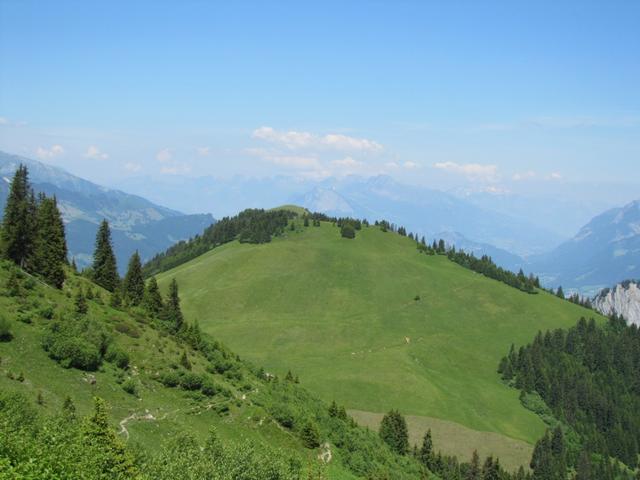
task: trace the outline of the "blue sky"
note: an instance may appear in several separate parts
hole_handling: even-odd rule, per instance
[[[194,1],[76,2],[0,0],[0,149],[40,159],[97,181],[112,183],[130,175],[294,175],[313,179],[333,175],[387,173],[406,181],[445,188],[464,186],[490,189],[519,188],[527,182],[640,182],[640,1],[567,2],[198,2]]]

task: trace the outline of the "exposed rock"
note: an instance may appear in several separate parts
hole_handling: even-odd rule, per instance
[[[622,316],[629,322],[640,326],[640,288],[637,282],[631,281],[627,281],[616,285],[613,289],[606,289],[601,291],[594,299],[592,303],[594,308],[605,315],[617,314]]]

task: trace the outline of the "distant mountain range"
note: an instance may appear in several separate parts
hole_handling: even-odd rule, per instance
[[[329,215],[388,220],[428,239],[443,238],[449,244],[478,255],[489,255],[498,264],[513,271],[519,268],[539,275],[545,285],[589,295],[625,279],[640,277],[640,200],[609,210],[591,219],[571,240],[564,234],[570,227],[559,228],[558,217],[546,225],[541,225],[546,213],[574,205],[576,196],[569,193],[567,202],[537,204],[534,197],[500,193],[474,192],[447,192],[400,183],[389,176],[362,177],[351,176],[318,180],[279,176],[268,178],[235,177],[226,181],[209,177],[194,178],[165,176],[159,178],[135,177],[123,180],[121,187],[143,196],[132,195],[100,186],[72,175],[61,169],[32,160],[0,152],[0,209],[4,206],[9,180],[19,162],[29,165],[32,181],[37,189],[57,196],[66,222],[71,253],[81,266],[90,263],[97,223],[103,218],[110,220],[121,270],[129,255],[137,248],[145,260],[176,242],[197,234],[214,221],[210,214],[185,214],[159,205],[170,199],[171,205],[194,213],[194,206],[221,216],[234,214],[245,208],[266,208],[292,203]],[[575,214],[584,219],[602,198]],[[527,205],[530,205],[532,221],[527,220]]]
[[[159,201],[163,197],[172,199],[172,206],[188,211],[195,206],[207,205],[217,217],[234,214],[247,207],[273,207],[284,204],[297,204],[312,210],[338,216],[352,216],[372,220],[384,218],[428,238],[453,237],[474,245],[475,250],[495,253],[499,251],[503,257],[526,256],[547,251],[568,238],[524,219],[483,207],[456,195],[438,190],[403,184],[386,175],[372,177],[347,176],[339,178],[333,177],[321,180],[302,179],[285,176],[266,178],[236,177],[224,180],[211,177],[192,178],[178,177],[142,177],[126,179],[122,185],[126,188],[154,201]],[[514,264],[511,257],[507,265]]]
[[[115,251],[118,259],[119,270],[123,273],[129,256],[137,249],[143,260],[149,259],[157,253],[164,250],[177,241],[192,237],[214,222],[214,218],[209,214],[187,215],[155,204],[141,197],[100,186],[71,174],[62,169],[23,157],[0,152],[0,217],[4,209],[11,179],[19,163],[27,165],[31,182],[35,190],[44,192],[49,195],[56,195],[65,222],[70,256],[74,257],[78,266],[83,267],[91,263],[97,226],[102,219],[107,219],[111,225]]]
[[[585,294],[592,294],[603,288],[629,278],[640,278],[640,200],[636,200],[622,207],[610,209],[594,218],[579,230],[573,238],[563,243],[548,253],[530,259],[529,268],[539,274],[543,283],[553,286],[562,285],[564,289],[576,289]]]

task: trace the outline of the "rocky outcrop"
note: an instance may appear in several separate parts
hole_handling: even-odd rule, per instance
[[[600,292],[593,300],[593,307],[600,312],[605,315],[617,314],[622,316],[630,323],[640,326],[640,287],[637,281],[627,281],[616,285],[613,289],[606,289]]]

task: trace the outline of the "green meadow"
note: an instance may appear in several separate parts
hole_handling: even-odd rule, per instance
[[[228,243],[157,277],[164,290],[173,277],[179,282],[183,310],[189,318],[198,320],[202,329],[225,342],[236,352],[273,373],[284,374],[289,370],[300,377],[302,384],[326,400],[335,400],[353,410],[380,414],[396,407],[404,414],[453,422],[471,430],[503,435],[506,461],[524,458],[519,440],[531,444],[545,432],[544,422],[520,404],[517,391],[502,383],[495,369],[512,344],[527,344],[539,330],[571,326],[582,316],[595,316],[593,312],[541,291],[533,296],[463,268],[443,257],[418,254],[413,240],[372,226],[363,228],[353,240],[341,238],[338,228],[323,221],[320,227],[305,227],[296,219],[296,228],[267,244]]]

